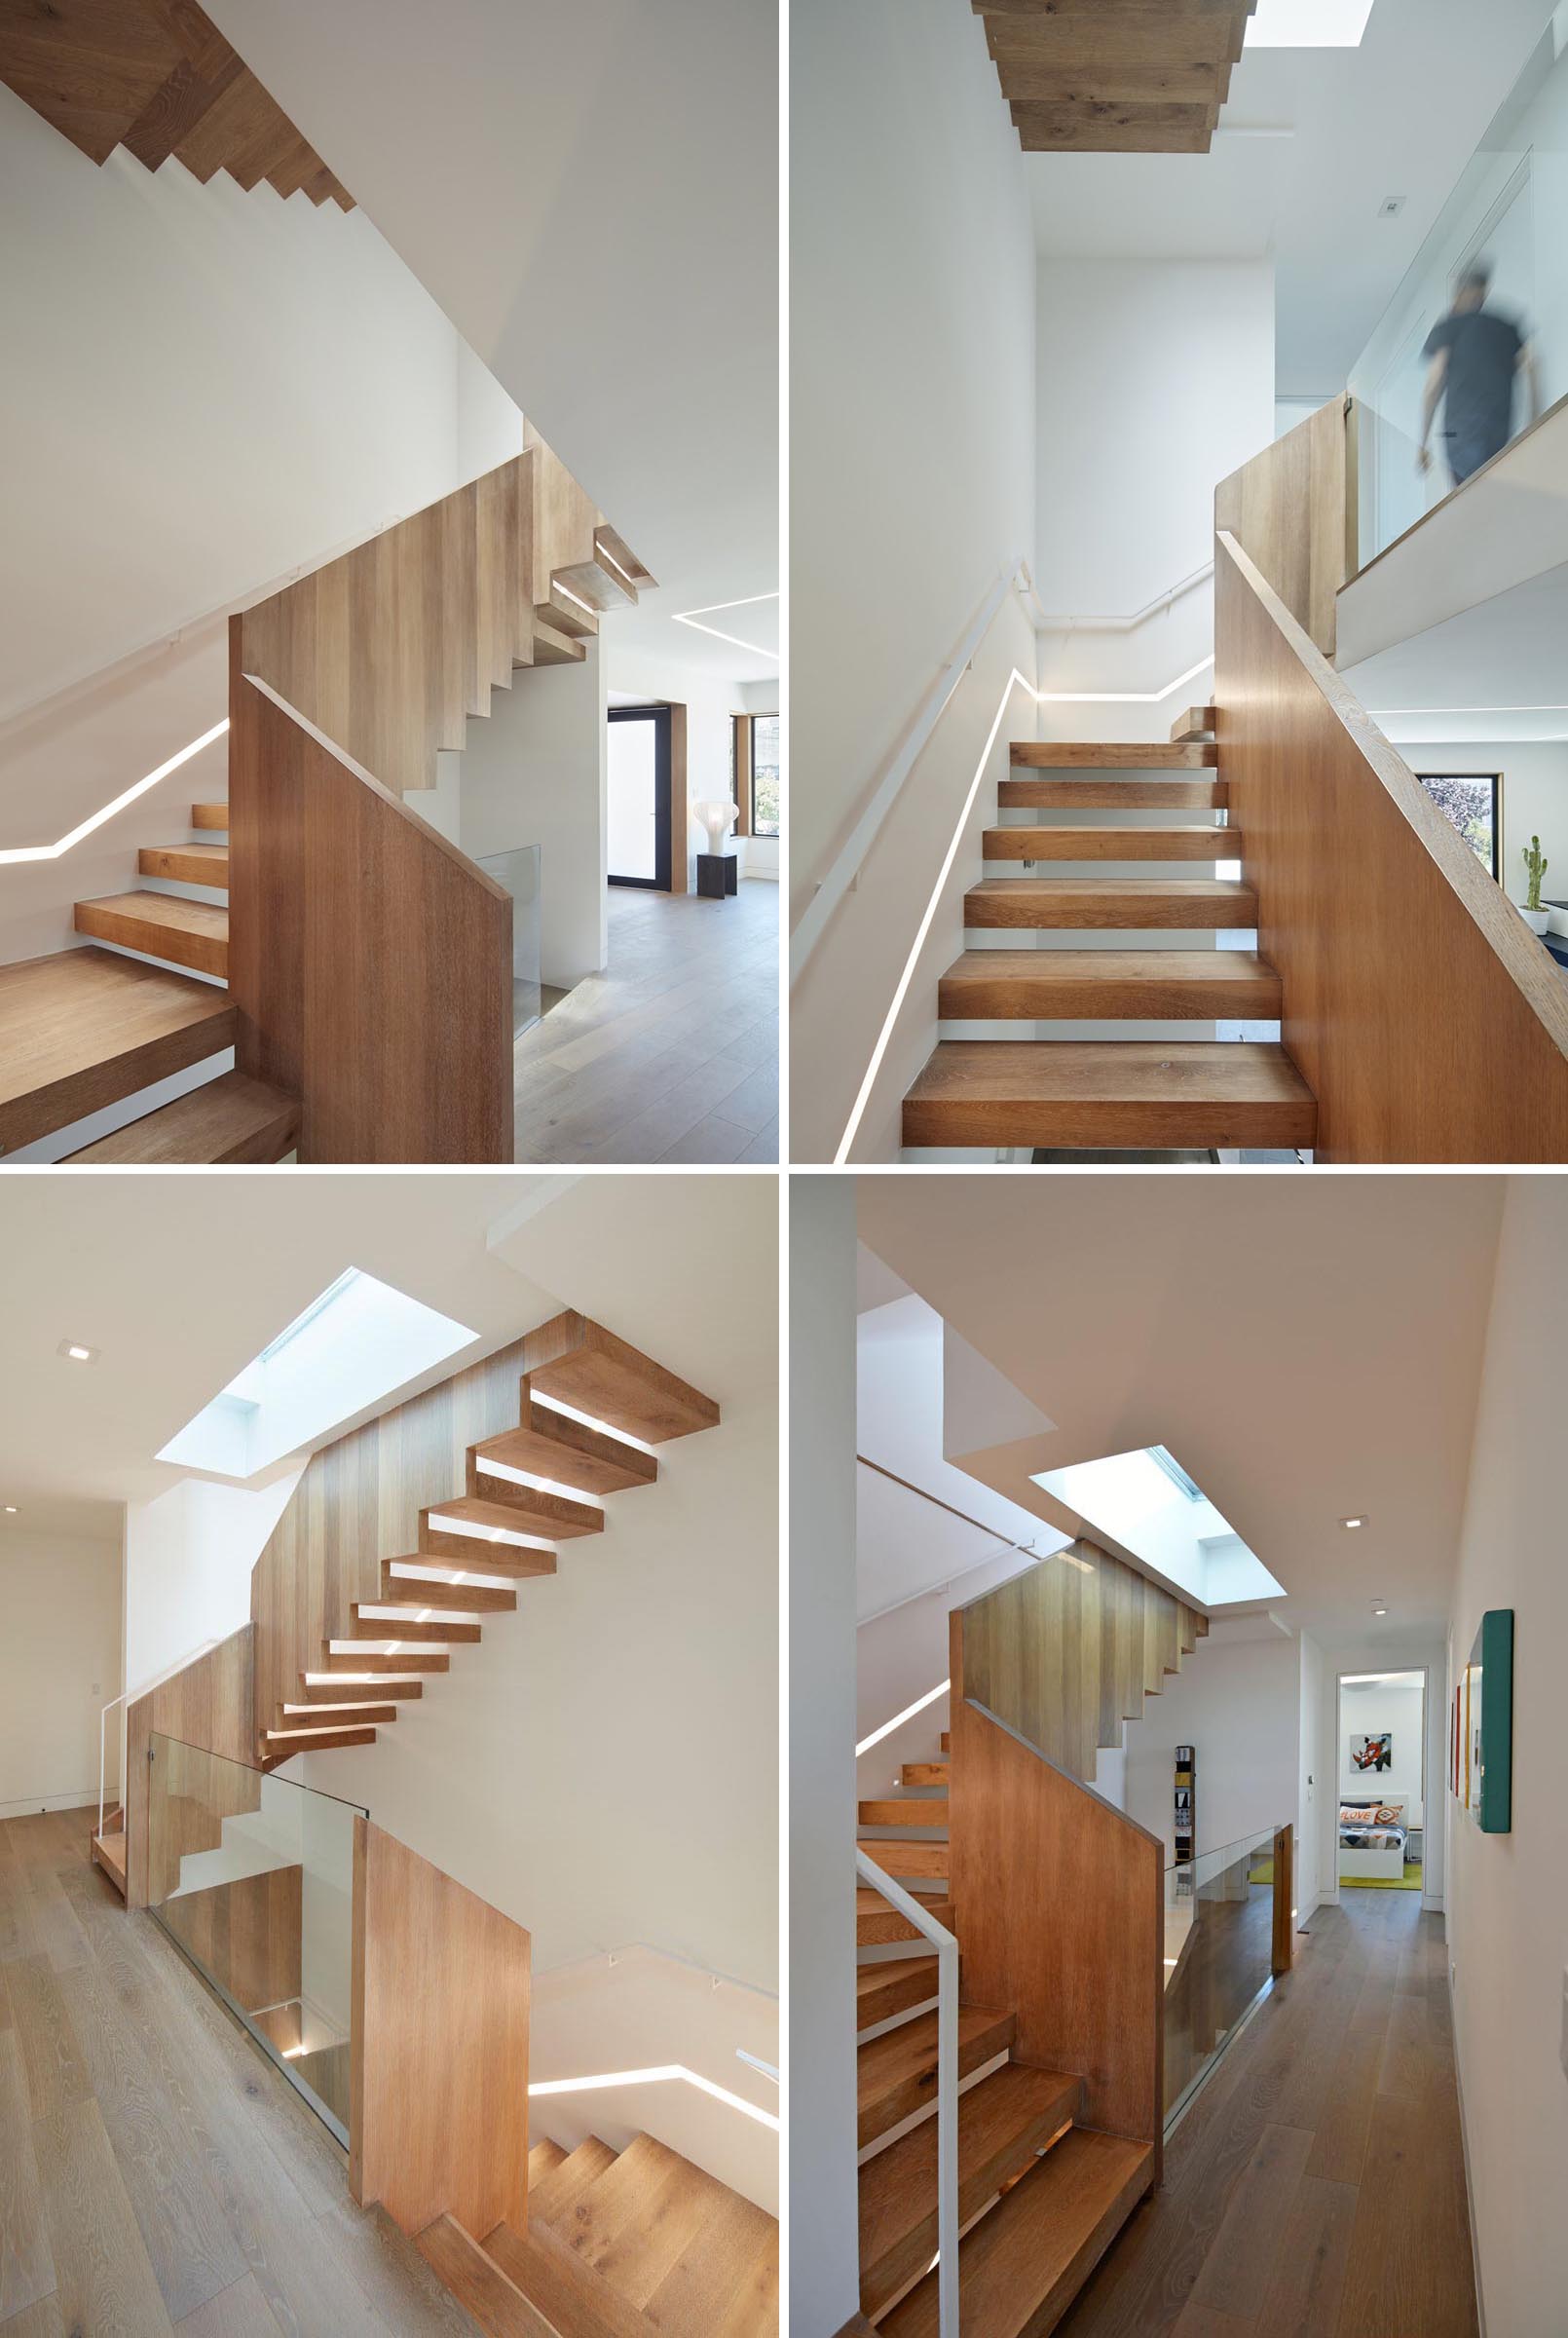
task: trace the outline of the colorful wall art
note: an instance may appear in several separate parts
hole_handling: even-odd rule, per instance
[[[1386,1731],[1374,1734],[1353,1735],[1350,1740],[1350,1760],[1358,1772],[1370,1773],[1390,1770],[1393,1765],[1392,1733]]]
[[[1506,1832],[1512,1829],[1512,1754],[1513,1610],[1491,1610],[1483,1614],[1470,1656],[1455,1688],[1450,1736],[1450,1785],[1461,1806],[1483,1832]]]

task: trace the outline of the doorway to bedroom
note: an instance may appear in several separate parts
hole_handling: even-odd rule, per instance
[[[1340,1893],[1350,1890],[1424,1892],[1427,1770],[1427,1675],[1424,1668],[1338,1676],[1336,1868]]]

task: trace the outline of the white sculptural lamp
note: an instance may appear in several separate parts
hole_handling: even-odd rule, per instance
[[[728,832],[737,815],[737,808],[733,802],[709,800],[696,803],[692,808],[694,815],[707,834],[709,854],[717,857],[723,855]]]

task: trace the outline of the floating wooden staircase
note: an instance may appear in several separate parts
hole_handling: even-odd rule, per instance
[[[123,1807],[106,1812],[102,1830],[92,1835],[90,1856],[91,1862],[100,1867],[122,1898],[127,1896],[125,1813]]]
[[[1244,879],[1211,873],[1225,862],[1246,865],[1246,837],[1230,826],[1220,746],[1204,734],[1215,710],[1200,706],[1182,716],[1172,743],[1015,741],[997,804],[1003,822],[984,831],[985,875],[965,895],[965,927],[976,939],[940,979],[937,1013],[943,1022],[1045,1026],[1049,1036],[943,1038],[905,1099],[902,1138],[906,1147],[1139,1150],[1311,1147],[1317,1109],[1302,1076],[1277,1040],[1190,1037],[1191,1024],[1279,1022],[1284,1008],[1279,975],[1253,949],[1217,947],[1218,935],[1255,927],[1257,899]],[[1040,937],[1028,948],[980,942],[989,933]],[[1199,933],[1213,936],[1208,947],[1182,946]],[[1126,1037],[1101,1031],[1103,1024],[1128,1026]]]
[[[1140,0],[974,0],[1024,150],[1207,154],[1256,0],[1200,0],[1198,5],[1154,9]]]
[[[426,2229],[418,2244],[426,2258],[489,2338],[645,2338],[659,2330],[674,2338],[765,2338],[778,2331],[778,2231],[775,2219],[646,2133],[618,2154],[595,2137],[568,2153],[548,2140],[535,2145],[529,2155],[528,2232],[501,2224],[478,2242],[448,2216]]]
[[[352,198],[199,6],[192,0],[4,0],[0,7],[0,79],[92,161],[100,165],[120,146],[150,170],[174,158],[204,183],[223,169],[247,192],[264,179],[284,198],[299,191],[317,207],[330,199],[346,211],[354,207]]]
[[[652,1448],[718,1424],[719,1405],[592,1320],[569,1310],[540,1328],[527,1342],[528,1369],[520,1376],[519,1425],[467,1448],[464,1492],[420,1514],[418,1550],[382,1559],[379,1599],[352,1602],[350,1634],[322,1641],[318,1669],[301,1673],[298,1696],[279,1703],[257,1752],[264,1768],[302,1754],[375,1743],[378,1730],[399,1718],[399,1700],[421,1695],[425,1678],[449,1671],[454,1650],[480,1642],[486,1622],[516,1610],[517,1581],[556,1572],[559,1542],[604,1532],[604,1495],[655,1483],[659,1466]]]
[[[964,2327],[989,2338],[1030,2338],[1053,2329],[1153,2178],[1150,2147],[1083,2127],[1083,2077],[1032,2066],[1017,2057],[1014,2013],[960,1999],[958,2026],[960,2302]],[[937,1958],[919,1953],[860,1964],[857,1984],[861,2309],[884,2333],[938,2338],[935,2251],[938,2244],[937,2098],[938,2070]],[[905,1879],[930,1872],[929,1854],[947,1873],[950,1759],[904,1764],[905,1797],[860,1802],[859,1826],[883,1830],[860,1846],[893,1874]],[[948,1903],[933,1911],[963,1942],[962,1915]],[[862,1946],[919,1936],[868,1931],[862,1920]]]

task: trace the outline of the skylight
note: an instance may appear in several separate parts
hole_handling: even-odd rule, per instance
[[[1372,0],[1257,0],[1256,11],[1249,22],[1245,44],[1249,48],[1308,48],[1321,47],[1351,48],[1360,46],[1371,12]]]
[[[1286,1596],[1281,1586],[1175,1457],[1160,1445],[1035,1475],[1032,1481],[1144,1563],[1176,1590],[1209,1609]]]
[[[232,1478],[249,1479],[470,1343],[477,1334],[352,1265],[287,1325],[158,1453],[159,1460]]]

